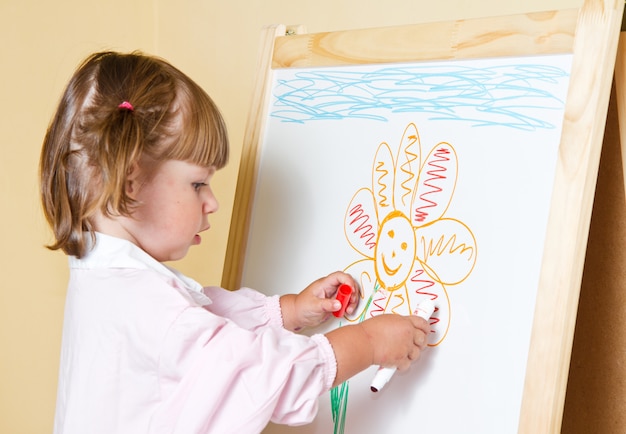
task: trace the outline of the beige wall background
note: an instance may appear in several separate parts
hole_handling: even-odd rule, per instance
[[[327,31],[501,15],[577,7],[583,0],[384,0],[231,0],[227,1],[207,0],[144,0],[124,1],[62,0],[58,2],[44,2],[36,0],[0,0],[0,178],[0,247],[0,433],[30,434],[51,432],[55,402],[58,362],[67,272],[66,257],[43,247],[51,239],[39,206],[37,172],[40,147],[47,125],[65,84],[78,62],[91,52],[106,49],[127,51],[137,49],[166,58],[200,83],[221,107],[229,128],[232,145],[232,163],[215,177],[214,188],[221,205],[220,212],[212,218],[212,229],[186,259],[176,265],[204,284],[220,284],[244,129],[251,97],[261,28],[270,24],[304,24],[309,32]]]

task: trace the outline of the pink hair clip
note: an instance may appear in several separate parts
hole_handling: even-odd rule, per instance
[[[126,101],[124,101],[118,105],[118,108],[121,109],[126,109],[132,111],[134,111],[134,107],[133,106],[130,102]]]

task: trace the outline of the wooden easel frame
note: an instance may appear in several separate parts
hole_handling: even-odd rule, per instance
[[[619,39],[619,44],[616,58],[615,71],[616,102],[617,106],[619,127],[621,150],[621,155],[623,167],[625,174],[624,179],[625,187],[626,189],[626,165],[623,164],[626,160],[626,27],[626,23],[623,22]]]
[[[581,8],[512,16],[384,28],[312,34],[302,34],[302,28],[288,29],[283,25],[266,28],[262,40],[258,78],[245,136],[222,284],[231,290],[239,287],[247,239],[252,200],[258,170],[259,144],[264,132],[264,122],[274,68],[304,67],[431,60],[566,53],[574,55],[549,219],[529,353],[518,433],[555,433],[560,431],[579,295],[596,180],[624,5],[623,1],[598,1],[586,0]],[[428,41],[418,45],[414,41]]]
[[[626,22],[623,22],[616,62],[613,90],[609,106],[590,229],[572,352],[564,411],[562,432],[569,434],[585,434],[591,431],[600,433],[621,432],[626,429],[626,415],[623,411],[626,402],[625,373],[623,367],[626,362],[626,271],[623,265],[626,258],[626,228],[623,223],[626,219],[626,188],[622,180],[626,180],[624,157],[626,153]]]

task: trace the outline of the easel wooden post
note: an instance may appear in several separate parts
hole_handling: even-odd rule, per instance
[[[611,433],[626,433],[626,415],[623,410],[626,406],[626,306],[626,248],[626,202],[624,198],[625,189],[621,181],[626,181],[625,171],[626,139],[626,34],[623,22],[617,57],[613,91],[608,113],[592,218],[570,367],[562,428],[562,434]]]
[[[537,301],[523,398],[519,433],[556,432],[561,429],[573,338],[585,257],[601,148],[606,120],[610,86],[614,73],[614,62],[617,49],[618,36],[624,3],[600,4],[584,2],[578,21],[573,53],[587,53],[584,59],[578,55],[572,67],[571,83],[579,88],[570,90],[573,100],[566,110],[559,162],[557,168],[539,287],[545,289]],[[603,71],[592,78],[592,71],[576,63],[586,61],[596,65]],[[592,46],[600,49],[595,39],[601,36],[604,42],[601,53],[593,51]],[[605,15],[608,7],[616,7],[613,16]],[[587,102],[597,106],[595,113],[589,112]],[[581,134],[589,139],[574,145]],[[586,86],[595,87],[596,91],[586,92]],[[547,375],[542,380],[542,371]]]
[[[623,164],[626,159],[626,17],[623,17],[622,26],[616,61],[615,74],[616,98],[616,106],[618,114],[618,121],[621,150],[621,157],[624,173],[625,173],[624,180],[626,186],[626,165]]]

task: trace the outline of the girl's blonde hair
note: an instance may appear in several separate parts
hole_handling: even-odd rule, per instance
[[[85,232],[93,234],[93,217],[99,211],[105,216],[132,215],[134,201],[127,195],[125,186],[128,173],[137,165],[150,174],[163,162],[169,160],[180,160],[208,167],[222,168],[228,161],[228,141],[226,128],[221,114],[209,96],[191,79],[164,60],[136,52],[128,54],[112,52],[100,52],[90,56],[79,66],[67,86],[44,139],[40,162],[40,176],[42,203],[46,218],[53,230],[55,242],[48,247],[80,258],[86,254],[88,242]]]

